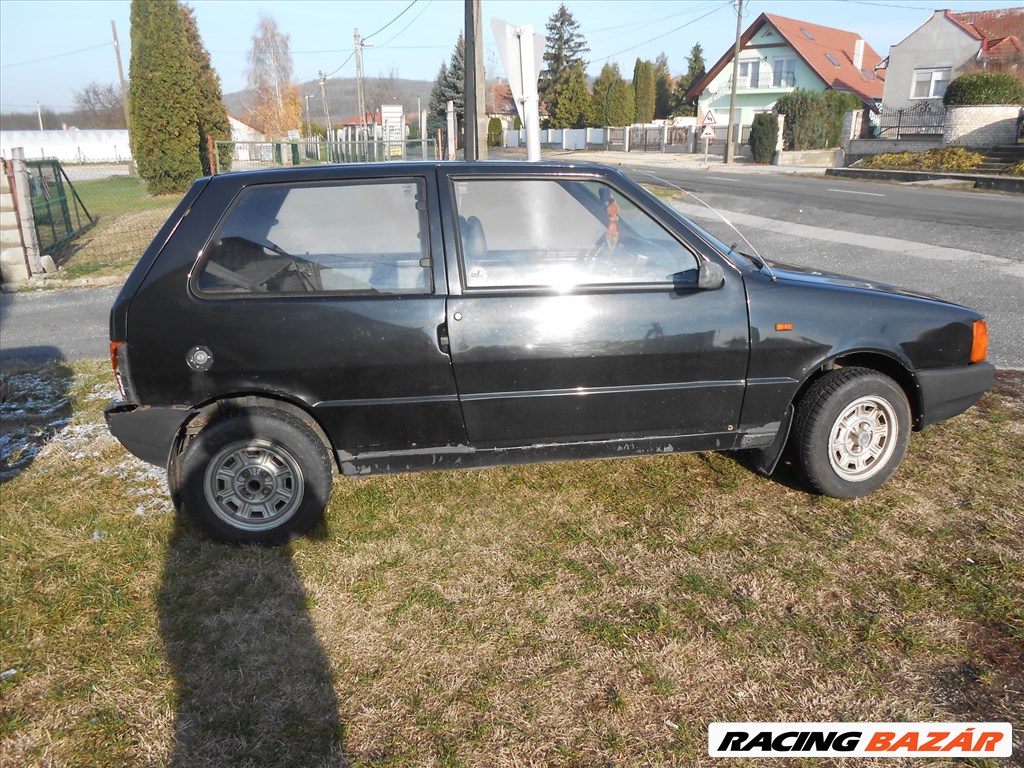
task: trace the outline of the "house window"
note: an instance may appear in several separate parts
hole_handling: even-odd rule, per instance
[[[944,95],[949,82],[950,74],[950,67],[945,68],[915,69],[911,97],[915,99],[921,99],[940,98]]]
[[[830,53],[826,53],[825,55],[827,59],[831,62],[834,67],[840,67],[838,60]]]
[[[759,74],[760,58],[740,60],[739,65],[738,88],[757,88],[759,81]]]
[[[795,73],[796,61],[795,57],[779,57],[774,59],[773,66],[773,87],[793,87],[795,84]]]

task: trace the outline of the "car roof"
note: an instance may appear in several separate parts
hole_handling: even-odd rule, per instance
[[[605,175],[619,173],[618,169],[597,163],[548,161],[530,163],[514,160],[489,160],[485,161],[403,161],[292,166],[231,172],[213,177],[223,183],[234,183],[242,186],[255,183],[315,180],[334,178],[357,178],[373,176],[402,176],[423,174],[435,170],[462,172],[469,174],[495,172],[528,175],[549,172],[581,172]]]

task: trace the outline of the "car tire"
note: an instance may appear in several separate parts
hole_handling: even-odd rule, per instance
[[[831,371],[815,381],[798,401],[793,428],[793,447],[798,466],[807,484],[819,493],[838,498],[852,498],[868,494],[878,489],[892,477],[904,457],[912,424],[910,407],[904,392],[892,379],[868,368],[850,367]]]
[[[332,468],[327,448],[310,427],[291,415],[266,406],[230,412],[202,429],[187,445],[180,456],[172,460],[168,473],[175,505],[212,537],[228,543],[272,545],[284,543],[305,534],[321,518],[329,498],[332,481]]]

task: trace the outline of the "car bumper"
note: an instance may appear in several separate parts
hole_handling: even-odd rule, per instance
[[[994,381],[995,368],[991,363],[983,362],[966,366],[920,370],[916,372],[921,395],[921,419],[918,427],[923,428],[960,414],[975,404],[992,386]]]
[[[129,452],[146,462],[166,467],[172,446],[180,428],[190,413],[186,408],[157,408],[141,406],[121,401],[114,401],[105,409],[104,414],[110,432]]]

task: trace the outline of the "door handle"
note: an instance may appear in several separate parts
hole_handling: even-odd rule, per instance
[[[437,336],[439,349],[442,353],[449,354],[450,352],[450,343],[447,325],[445,322],[437,326]]]

